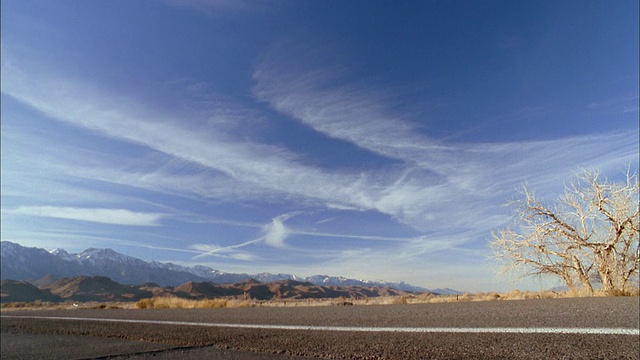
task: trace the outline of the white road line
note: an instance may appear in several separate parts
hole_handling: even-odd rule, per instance
[[[244,328],[251,329],[291,330],[304,331],[332,331],[355,332],[389,332],[412,333],[505,333],[528,334],[583,334],[606,335],[627,335],[640,336],[640,329],[630,328],[564,328],[546,327],[514,328],[504,327],[486,328],[464,327],[459,328],[455,327],[368,327],[330,326],[284,325],[252,324],[214,323],[172,321],[120,319],[104,318],[60,317],[28,316],[20,316],[4,315],[0,318],[43,319],[106,322],[165,325],[176,325],[210,327]]]

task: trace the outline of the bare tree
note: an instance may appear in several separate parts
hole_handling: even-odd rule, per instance
[[[561,278],[571,290],[581,287],[590,292],[594,291],[594,282],[598,282],[606,293],[614,295],[629,293],[638,282],[638,269],[640,221],[638,175],[628,172],[625,182],[610,182],[595,170],[584,170],[565,188],[565,192],[552,205],[548,206],[539,201],[533,192],[524,187],[522,193],[524,199],[513,203],[517,207],[515,220],[509,227],[493,232],[493,238],[489,245],[494,252],[494,256],[502,263],[502,271],[506,273],[516,273],[520,276],[550,275]]]

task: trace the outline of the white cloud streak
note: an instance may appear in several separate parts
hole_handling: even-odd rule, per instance
[[[219,256],[222,254],[230,254],[237,259],[249,260],[253,260],[255,257],[247,253],[237,253],[237,249],[245,247],[249,245],[263,243],[271,247],[279,249],[283,249],[288,248],[284,240],[293,232],[283,223],[288,219],[299,214],[299,212],[293,212],[274,217],[271,222],[262,226],[261,231],[263,235],[256,239],[229,246],[224,246],[201,244],[196,244],[190,247],[203,253],[196,256],[192,259],[202,258],[208,256]]]
[[[420,239],[424,240],[424,237],[412,238],[401,237],[381,236],[369,235],[347,234],[342,234],[322,232],[312,231],[305,231],[293,229],[288,229],[288,235],[304,235],[314,237],[328,238],[351,239],[374,241],[401,242],[408,242],[413,240]]]
[[[15,209],[2,211],[9,214],[26,215],[33,216],[54,218],[74,220],[107,224],[133,226],[155,226],[160,225],[160,220],[166,217],[166,214],[140,212],[136,212],[125,209],[87,208],[61,207],[49,206],[25,206]]]
[[[336,203],[356,204],[360,207],[371,208],[371,202],[365,192],[367,180],[358,175],[331,174],[299,163],[294,155],[281,148],[227,138],[214,130],[190,126],[176,118],[166,118],[120,97],[96,91],[67,79],[54,78],[31,71],[29,76],[12,66],[6,66],[3,76],[3,92],[56,119],[97,132],[102,135],[144,146],[181,160],[197,164],[205,168],[216,171],[222,182],[238,181],[263,194],[286,194]],[[162,176],[159,185],[172,179]],[[153,174],[145,174],[148,178],[153,178]],[[210,185],[215,180],[209,178]]]
[[[200,254],[193,257],[192,260],[208,257],[215,257],[238,260],[245,261],[256,261],[256,256],[248,252],[237,251],[237,249],[259,242],[262,239],[258,239],[231,246],[223,246],[204,244],[194,244],[189,247]]]
[[[266,244],[273,247],[282,249],[286,248],[285,240],[291,233],[290,229],[283,223],[290,218],[298,214],[299,213],[290,213],[288,214],[284,214],[277,217],[273,218],[271,223],[264,226],[262,230],[264,234],[263,239]]]
[[[164,168],[149,172],[131,172],[124,169],[79,169],[86,177],[162,191],[230,199],[272,199],[286,195],[316,201],[328,207],[352,210],[375,210],[393,217],[418,229],[434,231],[446,227],[472,228],[477,227],[488,228],[503,222],[500,205],[525,178],[531,183],[559,184],[578,166],[616,167],[635,160],[636,134],[610,134],[543,141],[485,144],[447,144],[430,139],[416,132],[414,127],[385,111],[378,95],[354,88],[328,87],[317,77],[324,72],[311,72],[296,82],[295,66],[289,70],[262,64],[256,72],[256,93],[259,98],[324,134],[347,141],[379,154],[405,161],[405,172],[380,178],[379,174],[330,173],[301,163],[295,155],[279,147],[240,141],[214,128],[203,128],[170,116],[163,116],[121,97],[99,91],[63,76],[55,77],[30,69],[28,74],[15,66],[5,66],[3,76],[4,92],[52,117],[106,136],[144,146],[185,162],[198,164],[202,170],[189,173]]]
[[[347,85],[338,80],[341,70],[334,71],[322,60],[315,61],[307,59],[299,47],[279,46],[266,55],[254,73],[255,84],[254,93],[258,99],[268,103],[276,110],[329,137],[347,141],[367,150],[405,163],[405,172],[395,181],[369,196],[371,207],[422,230],[437,230],[445,227],[461,229],[489,229],[505,222],[504,211],[500,206],[507,198],[514,195],[514,189],[525,180],[542,191],[555,189],[579,167],[598,167],[606,171],[622,168],[629,163],[637,163],[638,132],[599,134],[550,140],[485,143],[454,143],[433,139],[424,134],[428,129],[420,131],[413,123],[387,110],[384,96],[378,92]],[[322,64],[316,69],[311,64]]]

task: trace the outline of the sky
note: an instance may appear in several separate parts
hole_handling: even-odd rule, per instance
[[[498,275],[487,244],[493,230],[508,226],[514,209],[504,204],[519,197],[518,189],[525,183],[545,200],[552,200],[581,168],[596,168],[612,180],[638,168],[638,42],[638,1],[341,1],[143,0],[85,1],[7,0],[1,6],[1,239],[22,245],[79,252],[87,248],[110,248],[130,256],[191,266],[199,264],[228,272],[338,275],[369,280],[404,281],[429,288],[447,287],[465,291],[505,291],[513,288],[540,289],[554,284],[538,279],[515,282]]]

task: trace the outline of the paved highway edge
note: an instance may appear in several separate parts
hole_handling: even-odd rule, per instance
[[[0,318],[15,319],[29,319],[75,321],[86,321],[120,323],[150,324],[157,325],[169,325],[235,328],[277,330],[310,331],[366,332],[425,333],[499,333],[522,334],[544,334],[621,335],[640,336],[640,329],[628,328],[569,328],[547,327],[496,327],[492,328],[472,327],[367,327],[332,326],[287,325],[257,324],[213,323],[151,320],[138,320],[106,318],[61,317],[2,315]]]

